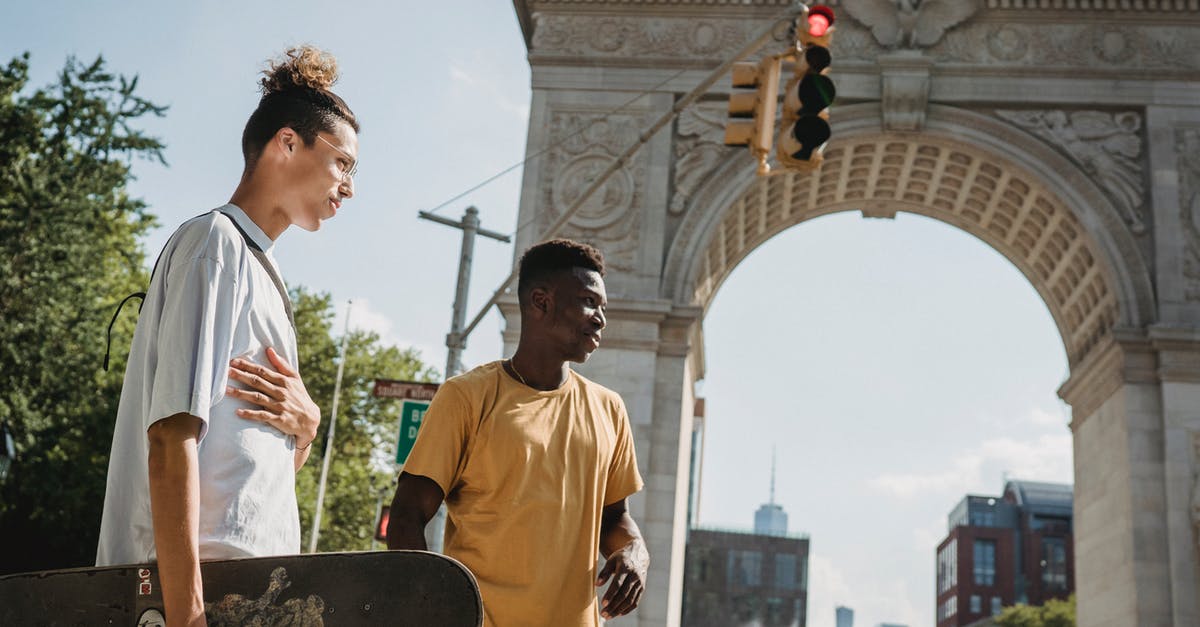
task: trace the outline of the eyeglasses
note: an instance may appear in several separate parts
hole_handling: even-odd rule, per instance
[[[342,182],[355,176],[358,168],[358,161],[343,149],[330,142],[318,134],[316,137],[342,154],[347,158],[349,165],[341,170]]]

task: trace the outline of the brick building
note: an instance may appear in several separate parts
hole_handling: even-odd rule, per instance
[[[806,626],[808,536],[798,534],[768,535],[742,531],[695,528],[690,530],[686,552],[682,625],[686,627],[723,627],[751,623],[764,626]]]
[[[936,617],[938,627],[962,627],[980,619],[998,614],[1002,607],[1020,603],[1039,605],[1052,598],[1066,598],[1074,589],[1072,521],[1073,498],[1071,485],[1009,480],[1001,497],[967,495],[948,516],[948,535],[937,547]]]

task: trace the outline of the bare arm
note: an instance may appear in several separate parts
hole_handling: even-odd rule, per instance
[[[273,348],[267,348],[266,354],[275,370],[241,359],[235,359],[230,362],[230,378],[246,385],[251,389],[241,389],[230,386],[225,390],[228,396],[258,405],[261,409],[239,409],[236,414],[240,417],[263,422],[288,435],[294,436],[296,443],[294,466],[297,471],[307,460],[320,423],[320,409],[311,399],[297,370],[280,357]]]
[[[601,586],[611,577],[613,581],[601,601],[601,613],[607,619],[627,614],[636,609],[644,592],[649,560],[649,554],[637,524],[628,513],[626,500],[623,499],[604,507],[602,514],[599,550],[607,561],[598,576],[595,586]]]
[[[199,476],[197,460],[197,442],[201,420],[184,412],[155,422],[147,431],[149,442],[149,483],[154,534],[160,578],[168,626],[206,626],[198,552],[199,500]]]
[[[433,518],[444,499],[444,494],[440,486],[433,480],[421,475],[405,473],[401,473],[390,509],[387,533],[388,549],[427,550],[424,532],[426,524]]]

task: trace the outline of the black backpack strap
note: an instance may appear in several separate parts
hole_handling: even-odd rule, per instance
[[[282,300],[290,323],[295,334],[296,328],[293,307],[283,282],[263,250],[258,245],[230,214],[218,209],[217,212],[227,217],[240,234],[248,248],[268,273]],[[125,297],[117,307],[111,320],[106,333],[106,350],[103,362],[103,369],[107,371],[109,366],[111,347],[111,331],[124,305],[131,299],[136,297],[142,299],[138,309],[139,315],[147,293],[143,292],[137,292]],[[157,257],[150,276],[151,283],[161,260],[162,254],[166,250],[166,245]]]
[[[295,333],[296,326],[292,304],[282,279],[278,274],[264,251],[257,244],[242,228],[231,215],[223,211],[217,211],[226,216],[242,236],[248,247],[267,272],[276,288],[283,302],[290,323]]]

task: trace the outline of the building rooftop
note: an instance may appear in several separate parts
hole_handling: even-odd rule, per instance
[[[1073,486],[1069,484],[1063,484],[1017,480],[1010,480],[1005,487],[1005,494],[1011,492],[1018,506],[1033,508],[1071,508],[1073,503]]]
[[[736,535],[759,536],[769,535],[771,537],[781,537],[793,539],[804,540],[810,539],[809,534],[805,533],[767,534],[757,533],[752,530],[704,525],[692,527],[692,531],[697,531],[721,533]]]

